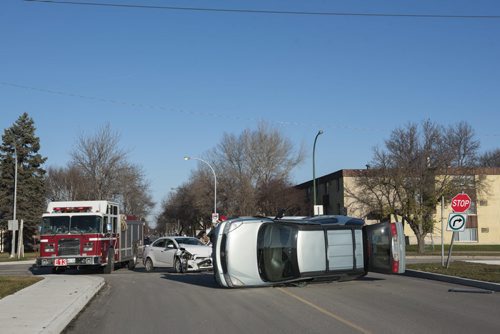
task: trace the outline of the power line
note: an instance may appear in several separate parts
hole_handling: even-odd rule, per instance
[[[411,18],[422,18],[455,19],[500,19],[500,15],[452,15],[430,14],[413,14],[409,13],[405,14],[387,13],[367,13],[345,12],[325,12],[303,11],[260,10],[248,9],[202,8],[204,7],[188,7],[166,6],[151,5],[129,4],[104,3],[98,2],[65,1],[55,0],[23,0],[27,2],[32,2],[56,4],[77,5],[88,6],[112,7],[150,9],[207,12],[237,13],[248,14],[265,14],[319,16],[340,16],[363,17],[388,17]]]
[[[105,103],[120,105],[137,109],[147,109],[160,111],[173,112],[200,117],[218,118],[226,120],[230,119],[238,121],[251,122],[257,122],[262,121],[262,118],[255,118],[243,117],[233,114],[225,114],[210,112],[196,112],[179,109],[169,108],[162,106],[139,103],[135,103],[107,98],[97,97],[74,93],[22,85],[14,83],[0,81],[0,85],[12,87],[27,90],[35,91],[47,94],[51,94],[71,97],[100,102]],[[309,123],[285,120],[287,121],[268,121],[281,127],[304,127],[330,129],[337,129],[372,133],[375,132],[382,132],[387,133],[388,129],[359,127],[339,124]],[[480,136],[487,137],[500,137],[500,133],[481,133]]]
[[[52,90],[50,89],[35,87],[0,81],[0,85],[49,94],[64,96],[105,103],[120,105],[136,109],[147,109],[151,110],[178,113],[199,117],[217,118],[227,120],[229,119],[237,121],[248,122],[257,122],[262,121],[262,118],[258,118],[242,117],[235,114],[226,114],[211,112],[196,112],[179,109],[169,108],[163,106],[129,102],[121,100],[91,96],[76,93]],[[322,123],[308,123],[284,120],[277,121],[268,121],[281,127],[307,127],[316,128],[320,127],[325,128],[339,129],[362,132],[387,132],[387,129],[378,128],[375,130],[371,128],[356,127],[347,125],[330,125]]]

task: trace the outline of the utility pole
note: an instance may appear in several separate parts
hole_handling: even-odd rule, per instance
[[[14,144],[15,162],[14,184],[14,193],[13,214],[13,220],[16,221],[16,215],[17,195],[17,184],[18,164],[18,157],[16,144]],[[13,228],[12,232],[11,253],[10,258],[13,258],[15,253],[15,231]]]

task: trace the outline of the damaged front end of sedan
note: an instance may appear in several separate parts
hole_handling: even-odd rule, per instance
[[[178,270],[176,265],[176,271],[181,272],[200,271],[211,270],[213,269],[212,258],[211,256],[203,256],[191,253],[182,247],[179,251],[177,255],[179,259],[180,270]]]

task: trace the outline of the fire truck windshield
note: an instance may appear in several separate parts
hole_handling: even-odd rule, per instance
[[[102,230],[102,219],[100,216],[90,215],[77,215],[73,216],[59,216],[45,217],[43,218],[41,234],[56,234],[73,233],[77,234],[86,233],[100,233]]]

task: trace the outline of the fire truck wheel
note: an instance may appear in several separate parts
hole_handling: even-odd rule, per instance
[[[154,268],[152,260],[149,258],[147,258],[145,262],[145,270],[148,272],[150,272],[154,270]]]
[[[131,270],[135,269],[137,261],[137,259],[135,256],[134,258],[128,261],[127,266],[129,270]]]
[[[110,248],[108,251],[108,258],[107,263],[103,270],[104,274],[111,274],[114,268],[114,250]]]

